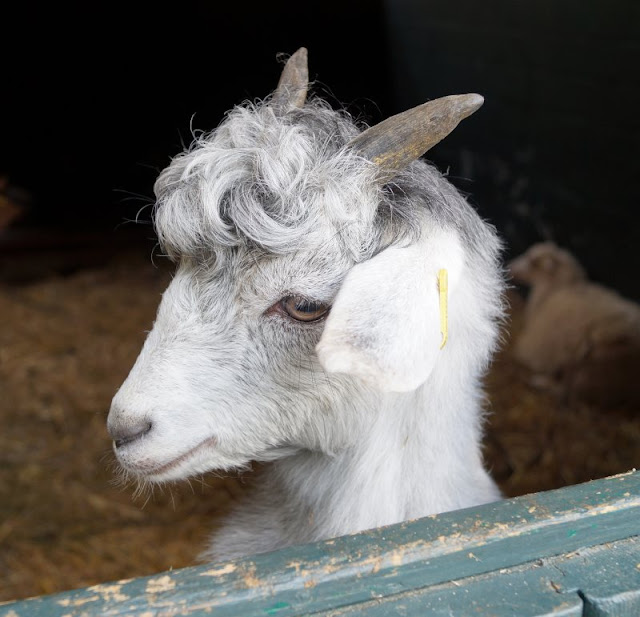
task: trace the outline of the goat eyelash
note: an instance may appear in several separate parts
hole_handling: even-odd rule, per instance
[[[279,303],[284,311],[288,316],[296,321],[303,323],[312,323],[317,322],[325,318],[329,311],[330,307],[322,302],[316,300],[312,300],[299,296],[285,296]]]
[[[316,324],[325,320],[330,310],[331,306],[319,300],[311,299],[301,295],[293,294],[287,294],[272,305],[265,311],[264,315],[268,316],[276,314],[294,324],[302,324],[303,326]]]

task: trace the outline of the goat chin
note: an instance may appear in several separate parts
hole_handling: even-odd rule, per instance
[[[291,456],[299,452],[299,448],[291,446],[282,446],[269,448],[250,456],[224,454],[216,450],[215,443],[215,438],[209,438],[194,447],[179,454],[154,458],[149,452],[149,448],[145,448],[137,455],[114,448],[117,461],[126,474],[151,483],[162,483],[182,480],[212,471],[247,470],[252,462],[261,463],[268,463],[284,457]]]
[[[481,379],[495,349],[504,312],[500,243],[493,227],[484,222],[462,196],[435,168],[416,158],[483,103],[478,95],[447,96],[410,112],[428,118],[397,131],[404,114],[361,133],[351,118],[315,97],[306,101],[302,52],[298,52],[296,69],[284,74],[295,81],[262,102],[234,107],[214,132],[200,135],[190,149],[174,158],[156,181],[155,227],[164,250],[177,263],[176,273],[162,297],[154,325],[131,371],[114,398],[107,423],[121,467],[145,481],[164,482],[210,471],[247,466],[253,460],[267,462],[254,495],[237,509],[213,539],[207,558],[231,557],[334,536],[499,499],[499,492],[483,466],[480,450],[483,417]],[[379,147],[396,142],[388,133],[410,141],[397,156],[380,156]],[[446,298],[439,287],[443,271],[449,276]],[[449,335],[443,347],[443,322]]]

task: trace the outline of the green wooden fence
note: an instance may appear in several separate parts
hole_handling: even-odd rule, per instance
[[[439,515],[352,535],[228,562],[181,569],[147,577],[97,585],[88,588],[0,605],[0,617],[85,617],[135,615],[141,617],[184,615],[287,617],[302,615],[337,616],[488,616],[541,617],[545,616],[640,617],[640,472],[632,472],[575,486]]]

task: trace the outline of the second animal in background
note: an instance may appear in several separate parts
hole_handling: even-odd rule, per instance
[[[515,282],[529,286],[530,291],[525,310],[523,328],[514,341],[515,358],[534,373],[533,382],[537,385],[551,390],[571,403],[583,401],[604,407],[640,404],[640,306],[610,289],[588,280],[586,272],[573,255],[551,242],[535,244],[525,253],[511,262],[510,271]]]

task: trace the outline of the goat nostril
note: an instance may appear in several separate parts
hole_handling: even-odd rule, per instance
[[[121,429],[112,431],[111,433],[116,449],[135,441],[149,433],[152,427],[152,422],[143,422],[133,426],[128,426]]]

